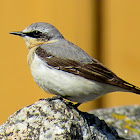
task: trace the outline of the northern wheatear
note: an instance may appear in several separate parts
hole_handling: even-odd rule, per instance
[[[66,40],[60,32],[52,25],[48,23],[38,22],[39,23],[34,23],[27,27],[23,31],[17,32],[11,32],[11,34],[22,36],[25,41],[29,52],[27,59],[33,78],[37,85],[47,92],[57,95],[75,102],[82,103],[91,100],[95,99],[105,94],[116,91],[131,92],[138,94],[140,94],[140,88],[137,87],[121,79],[112,72],[101,63],[95,59],[91,57],[85,52],[81,49],[72,43]]]

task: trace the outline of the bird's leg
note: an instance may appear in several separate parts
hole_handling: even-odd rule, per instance
[[[58,95],[54,97],[56,97],[56,99],[64,100],[63,99],[63,97],[59,95]]]
[[[63,100],[62,96],[58,95],[52,97],[48,100],[52,101],[50,100],[54,100],[58,99]]]
[[[78,108],[78,105],[79,107],[81,103],[77,103],[73,106],[77,108]]]

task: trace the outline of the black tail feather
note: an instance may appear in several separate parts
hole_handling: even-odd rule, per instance
[[[129,91],[140,95],[140,88],[125,81],[121,79],[122,82],[120,83],[122,83],[121,86],[122,87],[127,90]]]

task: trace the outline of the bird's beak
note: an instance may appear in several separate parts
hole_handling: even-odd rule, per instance
[[[21,31],[17,32],[10,32],[10,34],[17,35],[23,37],[26,35]]]

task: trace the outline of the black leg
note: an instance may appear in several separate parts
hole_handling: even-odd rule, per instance
[[[79,105],[80,106],[81,103],[77,103],[74,105],[77,109]]]
[[[56,97],[56,99],[64,100],[63,99],[63,97],[59,95],[58,95],[54,97]]]
[[[56,96],[52,96],[54,97],[49,98],[49,100],[53,100],[58,99],[63,100],[62,96],[58,95]]]

